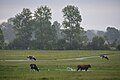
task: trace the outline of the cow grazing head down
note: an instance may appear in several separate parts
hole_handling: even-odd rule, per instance
[[[35,65],[37,64],[30,64],[31,71],[32,70],[39,71],[39,68]]]
[[[26,57],[30,60],[35,60],[37,59],[33,56],[28,56]]]
[[[103,59],[104,58],[108,60],[109,60],[108,56],[103,54],[99,56]]]
[[[80,70],[82,71],[83,70],[87,71],[89,67],[90,69],[91,67],[91,65],[89,64],[87,65],[78,65],[77,67],[77,71]]]

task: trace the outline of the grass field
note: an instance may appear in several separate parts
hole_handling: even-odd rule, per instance
[[[0,80],[120,80],[120,51],[104,51],[98,50],[93,51],[89,50],[77,50],[59,51],[54,50],[52,51],[48,50],[44,51],[40,50],[0,50],[0,60],[4,60],[2,61],[0,61]],[[69,71],[65,68],[70,67],[74,69],[78,69],[75,67],[79,64],[91,64],[92,67],[87,71]],[[101,54],[107,54],[110,59],[110,60],[101,59],[100,57],[97,57],[80,60],[61,60],[63,59],[76,58],[92,56],[98,56]],[[37,59],[37,61],[3,61],[6,60],[27,60],[25,56],[32,55],[36,57]],[[40,71],[39,72],[35,71],[31,71],[29,68],[29,64],[32,64],[30,63],[35,63],[40,69]],[[48,70],[49,68],[49,72]]]

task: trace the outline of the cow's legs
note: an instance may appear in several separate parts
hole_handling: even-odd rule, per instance
[[[87,71],[89,69],[87,68],[84,70]]]
[[[79,69],[81,68],[77,68],[77,72]]]
[[[80,68],[77,68],[77,72],[79,69]]]
[[[80,70],[82,71],[82,67]]]

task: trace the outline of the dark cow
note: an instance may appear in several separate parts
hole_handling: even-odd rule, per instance
[[[89,67],[90,69],[91,67],[91,65],[87,64],[89,65],[78,65],[77,67],[77,71],[80,70],[82,71],[83,70],[87,71]]]
[[[107,57],[108,56],[103,54],[99,56],[103,59],[104,58],[108,60],[110,59]]]
[[[33,56],[27,56],[28,59],[32,60],[36,60],[37,59]]]
[[[32,70],[39,71],[39,68],[35,65],[37,64],[30,64],[31,71]]]

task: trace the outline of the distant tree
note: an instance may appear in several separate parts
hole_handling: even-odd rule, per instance
[[[103,37],[101,37],[95,36],[95,38],[94,36],[90,45],[92,46],[88,46],[92,48],[90,49],[98,49],[96,50],[106,49],[105,46],[105,41]]]
[[[87,30],[85,34],[89,40],[90,41],[92,41],[92,38],[96,36],[95,31],[93,30]]]
[[[57,45],[60,46],[57,44],[58,40],[62,38],[61,31],[60,27],[61,28],[60,22],[59,24],[56,20],[54,23],[53,21],[52,29],[53,41],[53,45],[54,49],[57,49]]]
[[[67,48],[65,48],[67,45],[66,41],[64,40],[66,39],[59,39],[57,42],[57,49],[60,50],[65,50]]]
[[[103,37],[104,37],[105,32],[103,31],[97,31],[97,35]]]
[[[37,45],[36,43],[37,46],[38,44],[38,48],[41,49],[51,49],[52,47],[52,45],[54,41],[53,40],[54,36],[52,35],[55,35],[51,32],[53,32],[52,24],[51,26],[51,20],[50,22],[52,13],[50,11],[52,10],[46,6],[42,6],[38,8],[37,9],[34,14],[35,28],[35,36]]]
[[[119,50],[120,50],[120,44],[118,45],[117,45],[116,49]]]
[[[112,45],[110,46],[115,47],[117,43],[116,43],[120,37],[120,33],[119,30],[113,27],[107,27],[107,32],[105,34],[105,38],[109,45]]]
[[[3,33],[1,29],[1,26],[0,28],[0,49],[3,49],[4,47],[4,38]]]
[[[52,27],[53,25],[53,30],[54,28],[56,32],[56,36],[58,40],[59,39],[63,38],[61,32],[61,27],[60,22],[59,24],[56,20],[55,23],[54,21]]]
[[[80,13],[78,9],[79,8],[71,5],[69,5],[67,6],[62,10],[63,14],[63,16],[64,20],[62,24],[63,24],[64,30],[63,28],[64,38],[65,40],[68,45],[66,48],[69,49],[80,49],[81,46],[85,40],[85,37],[83,33],[84,33],[84,29],[81,27],[80,26],[81,21],[82,21]]]
[[[31,25],[32,17],[32,13],[29,9],[25,8],[23,8],[23,11],[15,16],[15,20],[14,18],[13,23],[14,27],[13,28],[15,32],[16,36],[16,38],[14,42],[15,42],[14,45],[18,50],[19,48],[22,49],[27,49],[28,48],[31,41],[32,30]],[[16,42],[17,41],[19,42]]]
[[[2,30],[4,38],[4,42],[7,44],[8,44],[14,40],[15,38],[15,34],[13,28],[13,26],[12,21],[13,23],[12,18],[11,18],[6,21],[8,22],[4,22],[0,25],[2,26]]]
[[[29,48],[28,47],[28,45],[24,42],[27,42],[22,40],[24,39],[16,38],[14,41],[9,43],[8,48],[9,49],[22,49],[20,50],[25,49]]]

